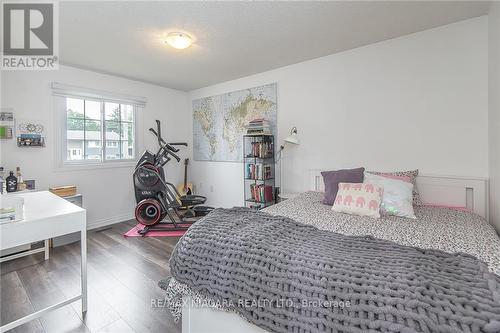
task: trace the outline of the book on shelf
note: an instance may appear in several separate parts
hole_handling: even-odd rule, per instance
[[[251,199],[256,202],[260,202],[264,203],[268,202],[272,202],[274,198],[273,195],[273,186],[269,185],[262,184],[258,185],[254,184],[251,184],[250,187]]]
[[[243,152],[244,160],[243,167],[244,165],[245,206],[257,209],[261,209],[275,203],[275,197],[274,193],[275,189],[274,183],[275,171],[274,138],[271,133],[269,122],[263,119],[256,119],[248,124],[247,129],[248,133],[254,133],[254,135],[248,135],[244,136]],[[256,134],[269,133],[269,136],[261,135]]]
[[[267,180],[272,178],[273,177],[272,172],[272,166],[270,165],[261,164],[247,163],[245,169],[245,178],[247,179],[260,180]]]
[[[248,136],[249,135],[271,135],[271,125],[269,121],[265,119],[261,118],[259,118],[251,121],[250,121],[246,127]]]
[[[246,157],[248,157],[268,158],[273,157],[273,143],[271,142],[252,142],[251,145],[252,145],[251,150],[251,155]]]
[[[272,133],[270,129],[261,129],[259,130],[247,130],[247,134],[250,135],[271,135]]]

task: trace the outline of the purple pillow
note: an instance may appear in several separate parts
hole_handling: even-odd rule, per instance
[[[362,168],[350,169],[346,169],[333,171],[329,171],[321,172],[324,181],[325,187],[325,193],[323,203],[327,205],[333,205],[338,191],[338,184],[342,182],[345,183],[362,183],[364,178],[364,174],[365,168],[361,167]]]

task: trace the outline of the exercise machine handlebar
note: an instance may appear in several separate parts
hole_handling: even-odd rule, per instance
[[[163,159],[164,157],[168,158],[167,154],[168,155],[169,154],[179,162],[180,162],[180,157],[169,149],[164,147],[163,147],[161,148],[160,149],[160,153],[156,154],[158,155],[158,159]]]
[[[186,146],[187,148],[188,144],[185,142],[170,142],[169,145],[176,146]]]
[[[174,152],[178,152],[179,150],[179,149],[172,146],[186,146],[187,148],[188,144],[185,142],[176,142],[166,143],[164,139],[160,137],[160,142],[164,145],[166,145],[168,149],[172,150]],[[153,133],[156,137],[158,137],[158,133],[152,128],[149,128],[149,131]],[[160,146],[162,146],[161,144]]]
[[[158,144],[159,142],[160,147],[165,146],[170,150],[174,152],[178,152],[180,150],[177,148],[173,147],[173,145],[169,143],[165,142],[165,141],[161,136],[161,134],[156,131],[152,128],[150,128],[149,131],[153,133],[158,139]]]
[[[156,161],[159,165],[164,166],[168,161],[172,160],[167,156],[170,155],[178,161],[176,162],[180,162],[180,157],[175,153],[179,152],[179,149],[173,146],[187,146],[187,143],[181,142],[168,143],[162,138],[161,133],[161,122],[158,120],[156,120],[157,130],[152,129],[154,128],[149,128],[149,131],[153,133],[157,137],[158,143],[160,147],[156,155]]]

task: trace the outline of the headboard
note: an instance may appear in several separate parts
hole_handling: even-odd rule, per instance
[[[429,204],[445,205],[456,207],[466,207],[489,221],[489,183],[487,178],[447,176],[427,175],[426,174],[417,176],[417,188],[423,202]],[[324,191],[324,185],[320,170],[311,170],[311,175],[310,190],[317,191]]]

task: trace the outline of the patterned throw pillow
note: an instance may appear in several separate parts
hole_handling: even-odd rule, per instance
[[[416,179],[419,173],[419,172],[418,168],[417,170],[406,171],[386,172],[378,172],[370,171],[368,172],[377,175],[383,175],[402,176],[409,177],[413,186],[413,205],[419,206],[423,205],[416,185]]]
[[[382,202],[380,206],[380,211],[381,215],[391,215],[401,217],[416,219],[414,212],[412,201],[412,193],[413,187],[408,177],[376,175],[366,172],[365,171],[364,182],[367,183],[371,183],[384,187],[384,192],[382,198]]]
[[[338,212],[362,216],[367,216],[375,218],[380,218],[380,206],[384,189],[380,186],[370,183],[339,183],[337,195],[334,203],[332,207],[333,211]]]

